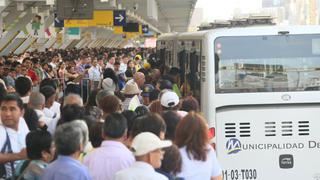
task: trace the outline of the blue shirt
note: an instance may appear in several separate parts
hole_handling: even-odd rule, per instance
[[[72,157],[59,155],[57,160],[56,160],[52,163],[45,169],[43,174],[41,178],[41,180],[91,180],[91,178],[88,172],[88,169],[77,160],[73,158]]]

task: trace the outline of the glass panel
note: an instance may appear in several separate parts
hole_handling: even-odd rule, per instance
[[[257,92],[270,92],[297,91],[320,90],[320,35],[294,35],[282,36],[262,36],[240,37],[225,37],[217,38],[215,42],[216,88],[216,93],[234,93]]]

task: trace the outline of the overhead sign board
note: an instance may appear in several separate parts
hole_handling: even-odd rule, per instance
[[[126,11],[124,10],[114,10],[113,13],[113,23],[114,21],[113,25],[116,26],[125,26],[126,24]]]
[[[54,15],[54,27],[55,27],[59,28],[64,27],[64,20],[59,19],[56,13]]]
[[[65,20],[64,25],[66,27],[85,27],[104,26],[113,26],[113,11],[111,10],[106,10],[100,11],[96,10],[98,11],[94,11],[93,15],[93,19],[89,20]]]
[[[149,31],[149,26],[147,25],[142,25],[142,32],[143,34],[147,34]]]

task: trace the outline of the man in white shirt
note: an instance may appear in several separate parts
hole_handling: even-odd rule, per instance
[[[19,96],[13,94],[9,94],[4,97],[1,103],[0,112],[1,119],[2,123],[0,126],[0,165],[5,169],[5,173],[0,175],[0,179],[3,178],[8,178],[12,176],[14,172],[15,168],[19,161],[27,158],[25,147],[26,147],[25,140],[26,136],[28,132],[26,131],[22,131],[19,127],[19,122],[23,114],[23,103]]]
[[[115,180],[137,180],[135,179],[143,180],[167,180],[168,178],[163,175],[156,172],[155,168],[161,168],[161,161],[163,158],[164,153],[161,149],[172,145],[172,142],[167,140],[160,140],[159,137],[152,133],[148,132],[144,132],[137,135],[133,140],[131,147],[137,161],[129,168],[119,171],[116,175]]]
[[[98,67],[98,62],[95,58],[92,62],[92,66],[89,68],[88,73],[91,84],[91,90],[99,89],[98,88],[100,83],[101,77],[101,73],[99,65]]]

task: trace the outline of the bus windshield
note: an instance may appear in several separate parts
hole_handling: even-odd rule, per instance
[[[320,90],[320,34],[312,35],[285,35],[263,36],[222,37],[215,39],[215,59],[216,93],[239,93],[262,92],[274,92],[297,91],[313,91]]]

